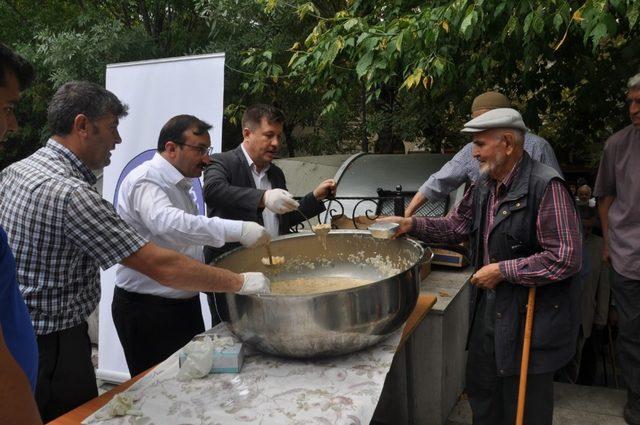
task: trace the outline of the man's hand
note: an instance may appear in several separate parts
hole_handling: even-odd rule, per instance
[[[313,191],[313,196],[319,201],[321,201],[329,196],[335,196],[336,192],[336,181],[333,179],[328,179],[319,184]]]
[[[265,244],[269,243],[271,239],[271,235],[267,232],[265,228],[257,223],[248,221],[250,222],[243,222],[241,236],[239,241],[243,246],[248,248],[252,248],[256,246]]]
[[[271,291],[270,285],[270,281],[263,273],[255,272],[240,273],[244,280],[241,289],[237,293],[242,295],[257,294],[269,294]]]
[[[292,194],[285,190],[281,189],[273,189],[265,191],[264,195],[264,204],[267,209],[277,214],[283,214],[298,209],[299,203],[294,199]]]
[[[605,235],[604,242],[602,252],[602,261],[607,264],[611,266],[611,261],[609,247],[608,240],[607,242],[606,237]]]
[[[504,280],[499,268],[499,263],[492,263],[484,266],[472,275],[470,281],[473,285],[483,289],[495,289],[498,283]]]
[[[396,232],[392,238],[395,239],[403,234],[410,232],[413,228],[413,222],[411,217],[406,218],[397,216],[391,216],[387,217],[380,217],[375,221],[381,222],[385,222],[398,223],[399,227],[396,230]]]
[[[313,193],[314,197],[318,200],[322,200],[330,196],[334,196],[336,189],[336,183],[334,179],[329,179],[324,181],[314,189]]]

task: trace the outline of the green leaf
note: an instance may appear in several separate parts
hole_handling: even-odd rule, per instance
[[[607,33],[610,37],[611,36],[615,35],[617,31],[618,25],[615,18],[611,14],[607,13],[601,17],[601,22],[605,24],[607,29]]]
[[[518,25],[518,21],[516,17],[516,15],[511,15],[508,21],[503,30],[502,35],[502,39],[503,41],[508,37],[514,32]]]
[[[534,16],[532,24],[532,26],[536,34],[541,35],[544,29],[544,22],[543,18],[540,12],[542,11],[537,11]]]
[[[403,36],[404,32],[402,32],[396,36],[395,41],[395,47],[398,52],[401,52],[402,50],[402,46]]]
[[[433,66],[436,72],[436,75],[440,76],[444,73],[445,67],[445,65],[443,61],[438,56],[433,62]]]
[[[365,55],[361,57],[356,66],[356,73],[359,78],[360,78],[365,75],[371,64],[373,60],[373,53],[372,51],[368,51]]]
[[[590,36],[592,40],[594,47],[598,45],[601,40],[608,35],[607,31],[607,27],[605,23],[601,22],[591,31]]]
[[[350,31],[354,26],[358,24],[358,22],[359,22],[357,18],[352,18],[348,20],[343,26],[346,31]]]
[[[535,14],[535,12],[530,12],[525,18],[523,26],[523,29],[525,36],[528,36]]]
[[[474,22],[474,17],[478,14],[472,8],[467,14],[462,22],[460,28],[460,32],[467,37],[471,29],[471,27]]]
[[[308,14],[316,14],[317,10],[314,4],[310,2],[308,2],[301,5],[297,8],[296,12],[301,20]]]
[[[640,5],[637,1],[628,13],[627,12],[627,17],[629,21],[629,26],[632,30],[633,29],[638,21],[638,18],[640,14]]]
[[[262,57],[263,56],[269,60],[273,59],[272,58],[272,52],[270,50],[266,50],[262,53]]]
[[[554,17],[553,22],[554,28],[555,28],[557,32],[563,24],[564,21],[562,16],[560,13],[556,13],[556,14]]]
[[[494,12],[494,17],[497,17],[502,14],[502,13],[506,6],[506,2],[502,2],[504,3],[500,3],[496,8]]]

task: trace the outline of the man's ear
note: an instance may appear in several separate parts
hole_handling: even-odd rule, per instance
[[[516,141],[515,135],[511,132],[509,131],[502,134],[505,141],[505,152],[507,155],[511,155],[515,149],[515,145]]]
[[[90,126],[91,122],[87,116],[83,114],[78,114],[74,119],[73,124],[73,128],[78,134],[87,136],[91,131]]]
[[[177,149],[177,145],[172,140],[168,140],[170,141],[165,142],[165,150],[172,151],[172,152],[176,150]]]
[[[165,151],[169,153],[174,154],[178,149],[178,144],[171,140],[170,140],[165,143]]]
[[[245,140],[251,135],[252,131],[247,127],[245,127],[242,132],[243,136],[244,141]]]

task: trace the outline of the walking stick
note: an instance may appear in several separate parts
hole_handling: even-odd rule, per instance
[[[522,352],[518,398],[516,422],[516,425],[523,425],[524,410],[526,395],[526,389],[529,359],[531,338],[533,323],[533,318],[535,302],[535,287],[531,287],[529,290],[526,316],[525,327],[525,331]]]

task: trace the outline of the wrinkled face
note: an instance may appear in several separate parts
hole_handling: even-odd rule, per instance
[[[0,143],[4,142],[7,135],[18,130],[18,126],[15,114],[15,108],[20,97],[19,83],[14,73],[8,70],[5,70],[5,84],[0,87]]]
[[[211,145],[210,136],[208,132],[199,135],[194,133],[195,128],[190,128],[183,133],[184,137],[184,142],[175,145],[175,150],[172,152],[168,142],[166,147],[171,156],[170,160],[176,169],[178,169],[184,176],[193,178],[200,177],[205,167],[210,163],[209,150]]]
[[[94,121],[88,120],[89,129],[87,139],[87,143],[92,147],[87,154],[86,163],[89,168],[96,169],[106,166],[110,164],[111,151],[115,149],[116,145],[122,142],[121,138],[118,131],[119,119],[113,114],[109,114]]]
[[[283,123],[270,123],[263,117],[259,126],[252,130],[249,128],[243,128],[244,145],[249,155],[258,168],[263,168],[272,162],[280,148],[283,129]]]
[[[499,130],[493,129],[474,134],[473,139],[473,156],[479,163],[479,170],[481,175],[488,175],[492,178],[496,179],[507,161],[507,143],[503,133]]]
[[[636,127],[640,129],[640,89],[630,89],[627,95],[627,102],[629,106],[629,112],[632,124]]]

